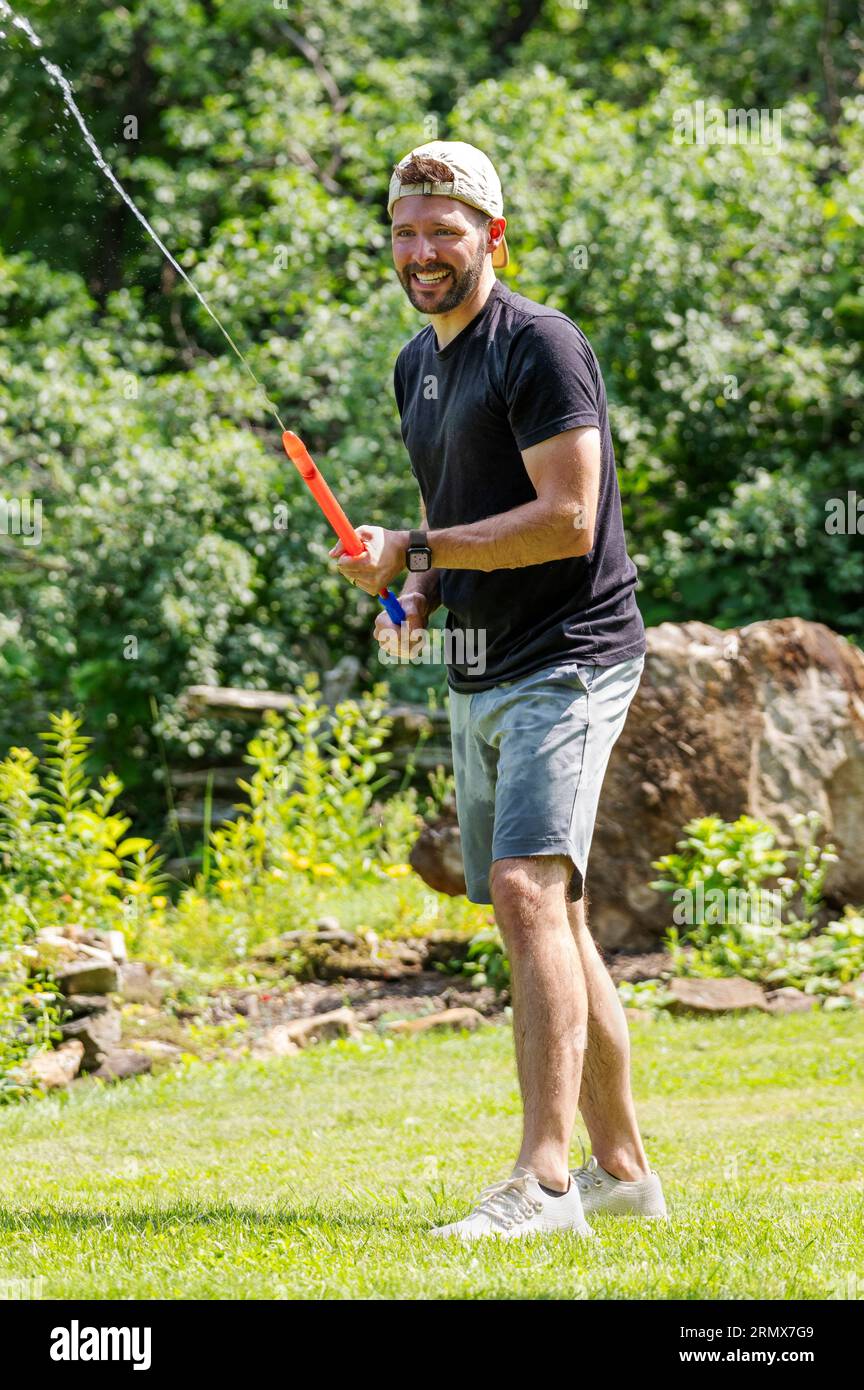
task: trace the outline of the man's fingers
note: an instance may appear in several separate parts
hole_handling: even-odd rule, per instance
[[[386,613],[382,612],[376,620],[373,634],[380,646],[400,655],[410,655],[410,634],[406,624],[399,626],[394,623]]]
[[[360,578],[364,573],[368,575],[374,569],[374,565],[364,556],[351,556],[344,554],[338,558],[339,568],[342,572],[353,571],[349,576]]]
[[[395,628],[395,625],[385,610],[382,609],[376,617],[373,630],[375,635],[387,628]]]

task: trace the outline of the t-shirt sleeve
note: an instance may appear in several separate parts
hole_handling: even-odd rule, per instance
[[[596,368],[587,341],[575,325],[565,319],[550,317],[533,318],[515,337],[507,360],[504,388],[509,420],[518,449],[523,450],[566,430],[582,426],[599,426]]]

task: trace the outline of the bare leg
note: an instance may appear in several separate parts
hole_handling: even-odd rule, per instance
[[[589,1134],[593,1153],[599,1165],[614,1177],[628,1181],[638,1181],[649,1176],[649,1168],[637,1122],[630,1081],[630,1040],[626,1017],[615,987],[588,929],[584,900],[567,904],[567,912],[586,984],[588,1007],[588,1032],[579,1100],[579,1106]]]
[[[576,1117],[586,1039],[587,996],[580,958],[567,915],[566,888],[573,867],[566,856],[528,856],[493,861],[490,884],[496,918],[510,959],[514,1042],[523,1109],[523,1135],[518,1163],[534,1173],[543,1185],[561,1191],[568,1190],[569,1146]]]

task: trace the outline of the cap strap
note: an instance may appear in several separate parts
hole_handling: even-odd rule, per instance
[[[433,182],[427,181],[423,183],[400,184],[398,197],[408,196],[414,194],[435,194],[444,196],[452,195],[455,189],[455,181],[451,180],[447,182]]]

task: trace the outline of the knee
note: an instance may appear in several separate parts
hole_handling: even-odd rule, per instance
[[[494,861],[490,871],[490,892],[497,921],[503,933],[508,934],[518,933],[522,929],[530,928],[540,914],[544,892],[543,885],[532,870],[531,860],[514,858]]]

